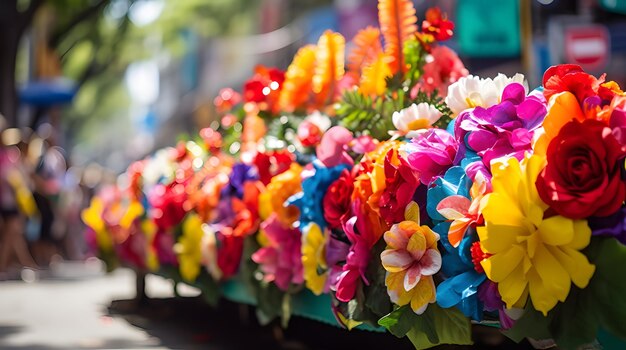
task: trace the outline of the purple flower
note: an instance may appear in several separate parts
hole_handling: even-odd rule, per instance
[[[449,168],[453,165],[459,147],[458,143],[451,134],[441,129],[433,128],[420,135],[404,146],[404,150],[409,153],[407,158],[410,166],[419,173],[420,181],[425,185],[429,185],[435,177],[440,176]]]
[[[233,195],[237,197],[242,200],[244,191],[244,182],[249,181],[258,180],[258,175],[255,167],[242,163],[238,163],[233,166],[232,171],[229,177],[229,182],[222,191],[222,196]]]
[[[626,207],[622,207],[619,211],[609,216],[603,217],[590,217],[587,222],[592,230],[592,235],[613,237],[623,244],[626,244]]]
[[[521,84],[511,83],[503,91],[501,103],[488,108],[477,107],[466,111],[461,114],[455,124],[454,132],[456,140],[461,144],[459,152],[464,154],[466,147],[478,154],[487,168],[489,168],[491,160],[504,156],[512,156],[520,160],[524,158],[524,153],[530,150],[534,132],[540,127],[547,112],[545,99],[539,94],[531,94],[526,97],[524,88]]]

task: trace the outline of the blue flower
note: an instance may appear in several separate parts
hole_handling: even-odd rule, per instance
[[[340,175],[343,170],[351,167],[346,164],[342,164],[329,168],[325,167],[317,162],[313,162],[315,173],[302,181],[302,192],[296,194],[292,196],[287,200],[288,204],[297,206],[300,210],[300,215],[299,226],[301,230],[311,222],[315,223],[323,230],[327,225],[323,215],[323,198],[328,188]]]
[[[485,273],[478,273],[474,268],[470,248],[477,239],[475,232],[470,228],[456,249],[449,243],[448,234],[451,223],[444,218],[437,210],[437,206],[444,198],[454,195],[459,195],[470,198],[469,189],[471,185],[471,180],[462,166],[456,166],[451,168],[441,177],[435,180],[428,191],[427,202],[427,208],[428,214],[437,225],[432,229],[441,236],[440,242],[443,247],[442,254],[442,274],[446,279],[437,286],[437,303],[444,308],[457,307],[467,316],[475,320],[482,320],[483,304],[478,295],[478,288],[486,279]]]
[[[464,237],[457,249],[453,247],[448,243],[447,235],[450,224],[449,222],[445,222],[436,226],[433,230],[439,233],[441,237],[440,241],[444,248],[442,255],[442,274],[447,278],[437,286],[437,303],[444,308],[456,307],[468,317],[478,321],[482,320],[483,314],[483,303],[480,299],[478,293],[478,288],[486,279],[485,274],[476,272],[471,258],[470,249],[477,238],[475,234],[469,234]]]

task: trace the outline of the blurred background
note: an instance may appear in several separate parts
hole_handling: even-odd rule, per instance
[[[377,0],[0,0],[0,128],[3,147],[0,164],[18,163],[20,175],[31,180],[39,221],[2,229],[25,232],[26,242],[14,244],[16,258],[21,266],[46,266],[61,258],[68,261],[82,261],[88,257],[80,215],[98,185],[112,182],[132,162],[162,147],[174,145],[175,139],[216,122],[213,100],[221,88],[232,87],[238,91],[258,63],[285,70],[299,47],[316,42],[323,31],[331,28],[350,40],[359,29],[378,24]],[[423,19],[427,8],[438,5],[456,25],[454,38],[445,43],[457,51],[471,74],[492,77],[499,73],[525,73],[531,87],[540,85],[543,71],[554,63],[576,63],[592,74],[606,73],[622,86],[626,85],[626,0],[415,0],[418,18]],[[10,323],[12,317],[28,322],[46,312],[37,305],[15,303],[22,286],[2,284],[0,286],[0,348],[46,349],[55,347],[34,346],[24,339],[24,345],[10,347],[1,340],[20,330]],[[114,284],[73,285],[83,295],[93,296],[84,303],[97,303],[112,299],[107,296]],[[91,265],[55,271],[63,278],[95,274],[102,268],[94,261]],[[122,270],[113,281],[119,281],[121,297],[132,297],[132,277]],[[114,339],[106,343],[79,343],[83,348],[131,348],[135,345]],[[25,300],[54,298],[53,286],[29,293]],[[138,347],[155,347],[152,337],[130,334],[128,338],[138,337]],[[10,262],[0,258],[0,279],[15,279],[6,269]],[[170,296],[171,291],[163,292],[162,281],[155,283],[156,295]],[[63,333],[42,333],[37,336],[49,339],[63,337]],[[112,322],[95,314],[97,328]],[[22,271],[18,278],[29,282],[37,278]],[[73,296],[59,294],[62,301],[72,303]],[[77,320],[84,316],[84,309],[76,309]],[[76,327],[89,327],[89,323],[77,321]],[[26,184],[11,184],[15,189]],[[57,308],[59,315],[67,308]]]
[[[8,126],[20,128],[22,138],[38,137],[44,140],[43,148],[59,147],[69,167],[84,176],[85,170],[99,170],[100,166],[116,173],[124,170],[131,160],[137,160],[159,147],[171,145],[178,135],[209,125],[213,119],[212,101],[221,87],[232,87],[238,91],[257,63],[286,69],[296,50],[304,44],[314,43],[326,28],[341,32],[349,40],[360,28],[377,24],[376,0],[5,0],[0,2],[0,111]],[[509,75],[523,71],[532,86],[538,86],[544,70],[552,64],[575,61],[594,74],[605,72],[620,84],[626,81],[626,0],[414,0],[420,19],[427,7],[438,6],[456,23],[454,39],[446,43],[458,52],[471,73],[493,77],[498,71]],[[97,178],[99,171],[86,171]],[[89,178],[89,183],[97,183],[97,179]]]

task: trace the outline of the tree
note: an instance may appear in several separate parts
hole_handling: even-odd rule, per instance
[[[0,2],[0,112],[7,120],[9,126],[16,125],[17,97],[15,82],[15,72],[17,52],[20,40],[24,32],[30,25],[37,10],[42,4],[44,0],[32,0],[24,6],[25,1],[11,0],[4,0]]]

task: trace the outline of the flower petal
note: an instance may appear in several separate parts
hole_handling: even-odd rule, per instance
[[[410,291],[415,287],[422,277],[421,268],[419,264],[415,264],[408,269],[407,270],[404,278],[403,285],[406,292]]]
[[[425,276],[432,276],[440,270],[442,263],[442,258],[440,253],[435,249],[428,249],[423,256],[419,263],[421,270],[421,274]]]
[[[408,268],[412,264],[414,260],[412,256],[406,250],[396,249],[386,249],[381,254],[381,261],[383,266],[387,271],[392,272],[399,272]]]

